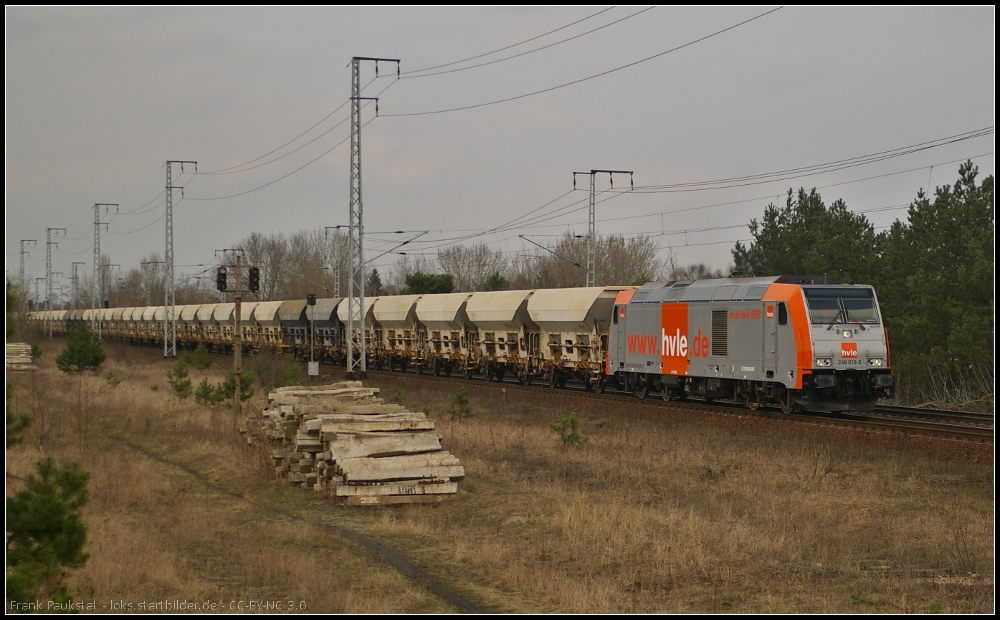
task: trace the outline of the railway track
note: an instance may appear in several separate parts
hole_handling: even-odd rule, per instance
[[[661,410],[678,410],[785,420],[811,424],[839,426],[987,443],[992,443],[994,438],[994,415],[988,414],[891,406],[878,406],[874,412],[818,413],[800,413],[784,414],[780,409],[763,406],[753,411],[740,404],[729,402],[706,402],[701,400],[663,401],[653,394],[641,400],[631,395],[618,392],[593,393],[571,385],[558,389],[524,386],[514,381],[495,382],[478,377],[471,379],[368,370],[370,376],[399,377],[420,381],[430,381],[456,385],[466,385],[473,383],[478,386],[537,395],[541,390],[577,399],[625,402]]]
[[[523,386],[515,380],[489,381],[477,374],[470,380],[459,376],[447,377],[422,374],[369,370],[369,375],[407,378],[417,381],[433,381],[460,386],[472,384],[488,388],[503,389],[537,395],[541,391],[568,397],[601,402],[617,401],[655,409],[661,411],[683,411],[766,418],[812,424],[847,427],[986,443],[994,443],[994,414],[882,405],[877,406],[875,411],[825,414],[819,413],[783,413],[778,408],[763,406],[756,410],[751,410],[739,403],[718,401],[710,403],[702,400],[662,401],[655,393],[641,400],[630,394],[612,391],[598,394],[572,384],[556,389],[539,386]],[[213,353],[211,357],[223,360],[231,359],[230,355]]]

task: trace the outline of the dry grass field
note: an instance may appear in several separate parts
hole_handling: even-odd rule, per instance
[[[386,398],[431,413],[443,434],[445,448],[459,457],[468,472],[456,500],[440,505],[345,509],[274,480],[266,454],[245,447],[229,411],[174,399],[166,381],[167,364],[154,352],[112,346],[100,376],[68,377],[53,368],[59,342],[47,349],[37,372],[15,376],[17,409],[36,418],[25,445],[7,452],[7,470],[22,477],[41,454],[79,461],[91,472],[89,563],[67,576],[79,600],[112,601],[303,601],[310,612],[434,612],[451,610],[448,604],[333,533],[327,525],[345,526],[376,539],[416,562],[452,590],[484,606],[505,612],[992,612],[994,608],[993,459],[957,459],[906,447],[853,443],[815,433],[753,426],[741,428],[644,414],[622,404],[576,406],[548,391],[530,400],[469,383],[472,417],[450,417],[456,387],[382,375],[372,380]],[[582,446],[564,446],[549,426],[572,413],[581,420]],[[223,371],[213,367],[210,380],[220,381]]]

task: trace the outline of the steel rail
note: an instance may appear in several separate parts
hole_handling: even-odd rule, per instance
[[[446,377],[408,373],[369,370],[372,376],[398,377],[414,380],[435,381],[456,384],[473,384],[482,387],[519,391],[536,395],[541,390],[554,394],[592,400],[616,401],[660,409],[694,411],[727,415],[735,415],[793,421],[804,423],[859,428],[987,443],[993,443],[995,429],[959,424],[890,418],[864,412],[828,413],[796,413],[786,414],[775,408],[763,406],[753,411],[738,403],[718,401],[712,403],[701,400],[678,400],[664,401],[652,395],[642,400],[623,392],[605,392],[601,394],[581,388],[571,387],[557,388],[525,386],[515,381],[487,381],[485,377],[469,380],[459,377]]]

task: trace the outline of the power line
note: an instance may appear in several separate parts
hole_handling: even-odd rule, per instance
[[[418,112],[390,114],[382,114],[387,117],[403,117],[439,114],[479,108],[517,100],[553,91],[608,75],[646,62],[693,45],[724,33],[766,16],[779,10],[784,7],[778,7],[771,10],[723,29],[681,45],[656,54],[597,74],[555,86],[515,96],[483,103],[446,109]]]
[[[188,200],[199,201],[212,201],[232,198],[248,194],[270,186],[293,175],[309,166],[339,147],[350,139],[349,135],[326,151],[301,166],[282,176],[269,182],[249,190],[229,195],[223,196],[202,198],[194,197],[187,197]],[[397,82],[393,81],[384,89],[378,94],[380,95]],[[365,127],[377,118],[377,116],[368,120],[362,127]]]
[[[237,172],[241,172],[244,170],[236,170],[266,157],[293,143],[307,134],[327,120],[346,105],[351,99],[347,99],[339,106],[310,127],[292,139],[264,154],[251,160],[226,168],[200,173],[205,175],[230,174]],[[378,78],[373,78],[362,89],[366,88]],[[286,155],[284,155],[271,161],[276,161]],[[247,170],[255,168],[260,166],[255,166],[247,169]],[[341,121],[337,126],[341,124],[346,121]],[[320,136],[325,135],[329,130]]]
[[[993,135],[995,130],[994,125],[929,141],[870,154],[818,164],[764,173],[713,180],[657,185],[636,186],[632,193],[667,193],[689,191],[702,191],[710,189],[723,189],[753,185],[809,176],[851,168],[878,162],[939,147],[982,137]]]
[[[520,57],[550,48],[582,37],[604,29],[656,8],[652,6],[615,21],[571,37],[527,51],[502,58],[473,65],[421,75],[412,75],[401,78],[403,79],[413,79],[453,73],[486,66],[502,62]]]
[[[969,160],[994,154],[992,151],[971,156],[963,157],[943,162],[872,176],[819,186],[812,188],[819,190],[850,184],[894,176],[902,174]],[[774,193],[762,196],[707,205],[703,205],[662,212],[630,216],[619,216],[611,219],[601,220],[602,222],[627,220],[675,214],[743,203],[774,199]],[[620,193],[629,193],[627,190]]]
[[[545,33],[492,51],[460,60],[434,66],[403,72],[400,75],[405,75],[424,72],[446,67],[477,59],[507,50],[544,37],[588,20],[600,15],[617,7],[611,6],[589,16]]]

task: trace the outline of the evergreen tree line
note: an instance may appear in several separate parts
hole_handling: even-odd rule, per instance
[[[750,221],[752,239],[748,247],[738,242],[733,251],[735,270],[747,273],[836,276],[841,282],[871,283],[875,288],[890,338],[891,362],[900,380],[900,399],[908,403],[946,402],[992,410],[993,401],[994,295],[994,178],[990,175],[977,185],[978,169],[969,161],[960,166],[955,184],[937,187],[930,197],[921,190],[910,205],[905,221],[896,220],[889,229],[877,232],[864,215],[851,212],[841,199],[827,206],[816,190],[789,192],[784,207],[769,204],[762,219]]]

